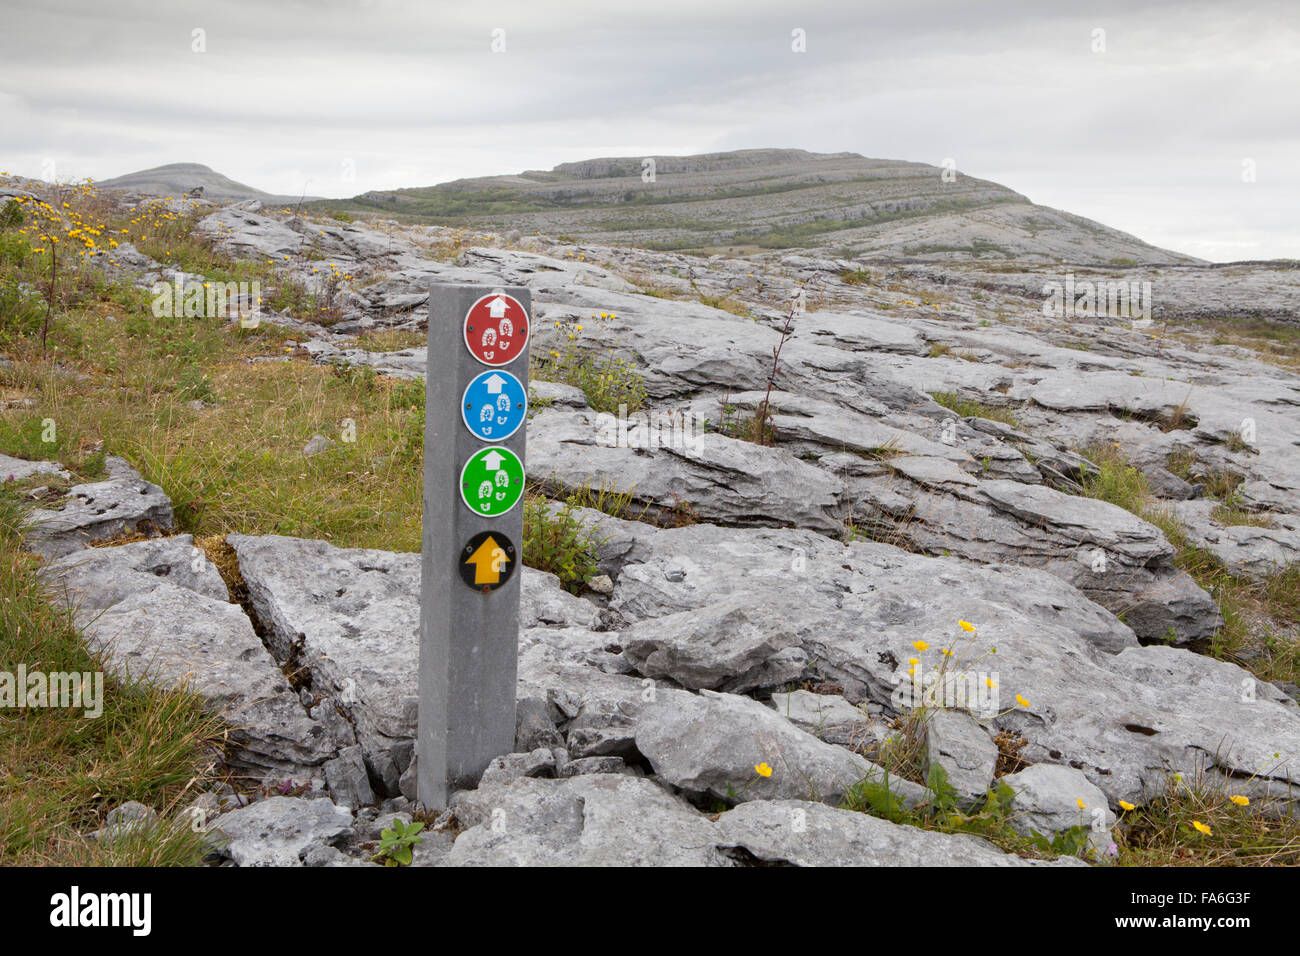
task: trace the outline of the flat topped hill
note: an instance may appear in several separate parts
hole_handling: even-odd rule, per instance
[[[196,163],[173,163],[108,179],[97,184],[102,188],[127,190],[145,195],[164,196],[182,196],[198,186],[204,187],[204,198],[218,202],[247,200],[254,199],[269,203],[299,201],[300,197],[294,197],[271,194],[228,178],[205,165]]]
[[[580,237],[594,242],[693,251],[751,251],[767,248],[823,248],[854,257],[937,259],[1028,259],[1069,262],[1195,262],[1194,258],[1162,249],[1088,219],[1035,203],[1003,185],[957,173],[952,182],[944,181],[942,167],[907,161],[867,158],[854,153],[814,153],[796,149],[755,149],[687,156],[608,157],[561,164],[550,170],[458,180],[429,187],[367,192],[350,200],[324,200],[318,207],[479,228]]]

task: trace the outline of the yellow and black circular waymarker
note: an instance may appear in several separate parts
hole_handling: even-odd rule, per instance
[[[509,538],[497,531],[484,531],[473,536],[460,551],[458,564],[461,578],[471,589],[487,594],[506,584],[513,574],[517,559],[515,547]]]

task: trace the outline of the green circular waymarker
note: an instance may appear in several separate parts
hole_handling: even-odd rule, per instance
[[[471,456],[464,466],[461,476],[461,497],[468,508],[476,514],[489,517],[498,517],[507,513],[523,498],[525,474],[522,462],[515,453],[504,447],[496,446],[483,449]]]

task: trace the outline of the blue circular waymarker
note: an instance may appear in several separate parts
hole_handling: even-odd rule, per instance
[[[481,373],[472,380],[464,391],[461,407],[463,421],[471,433],[481,440],[496,442],[510,438],[525,421],[527,413],[527,396],[525,388],[516,376],[503,370],[492,369]]]

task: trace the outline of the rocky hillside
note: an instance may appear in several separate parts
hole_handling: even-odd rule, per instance
[[[946,182],[941,168],[920,163],[865,158],[853,153],[820,154],[791,149],[757,149],[704,155],[608,158],[559,165],[552,170],[461,180],[430,187],[365,193],[345,203],[330,201],[320,207],[397,216],[409,221],[461,223],[471,228],[579,237],[598,244],[634,245],[663,250],[747,252],[759,249],[820,248],[844,257],[935,260],[1012,259],[1080,263],[1197,261],[1080,217],[1035,204],[1007,187],[958,173]],[[644,180],[648,159],[653,159],[654,181]]]
[[[413,864],[1034,865],[1297,862],[1296,784],[1300,782],[1300,332],[1300,272],[1269,265],[1097,268],[1076,279],[1153,283],[1154,318],[1117,317],[1092,308],[1045,316],[1042,282],[1068,278],[1044,266],[896,265],[804,253],[714,257],[377,220],[350,224],[201,201],[115,208],[109,250],[93,239],[79,267],[105,277],[70,290],[43,345],[38,310],[6,345],[0,475],[31,511],[22,539],[58,607],[72,605],[81,638],[120,677],[148,663],[155,681],[188,681],[202,703],[236,727],[186,798],[211,818],[206,859],[246,865],[367,865],[394,821],[428,823]],[[525,542],[516,747],[446,808],[417,808],[413,792],[423,386],[428,286],[435,281],[529,286],[534,306]],[[252,325],[232,313],[166,320],[149,311],[152,285],[257,279],[264,306]],[[21,303],[39,295],[39,240],[10,238],[4,266]],[[561,174],[601,190],[623,167],[584,166]],[[7,184],[32,209],[38,184]]]
[[[143,196],[162,197],[185,196],[197,189],[203,189],[202,195],[208,199],[219,202],[244,201],[254,200],[269,203],[298,202],[304,197],[294,196],[277,196],[233,180],[204,165],[196,163],[173,163],[104,180],[99,185],[101,189],[122,190]]]

